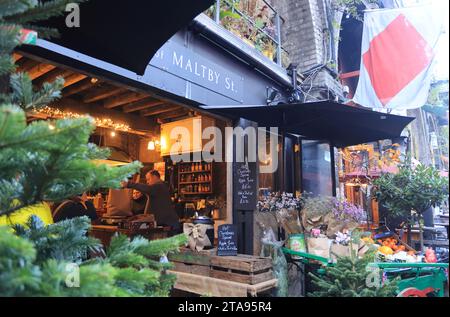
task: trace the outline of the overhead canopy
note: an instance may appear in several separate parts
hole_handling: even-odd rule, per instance
[[[55,43],[76,51],[127,69],[142,75],[150,60],[159,48],[178,31],[187,25],[199,14],[213,4],[215,0],[167,0],[159,1],[137,0],[118,1],[104,0],[90,0],[79,5],[80,19],[80,27],[74,27],[70,28],[66,26],[66,18],[67,14],[38,23],[37,25],[55,28],[60,31],[60,38],[50,40]]]
[[[236,119],[242,118],[256,122],[263,127],[277,127],[285,132],[300,135],[308,139],[327,140],[336,147],[342,147],[380,140],[400,137],[403,130],[414,118],[387,114],[328,101],[310,103],[296,104],[286,104],[274,106],[258,106],[202,107],[219,115]]]

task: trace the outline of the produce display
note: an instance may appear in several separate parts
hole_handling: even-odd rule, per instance
[[[409,248],[409,249],[400,241],[391,235],[390,237],[380,238],[376,240],[376,244],[378,248],[377,259],[383,262],[399,262],[414,263],[422,261],[422,257],[416,255],[415,251]]]

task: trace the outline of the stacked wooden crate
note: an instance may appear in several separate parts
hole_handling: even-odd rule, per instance
[[[265,258],[247,255],[239,254],[236,256],[213,256],[211,259],[211,277],[253,285],[273,279],[272,266],[272,262],[271,258]]]
[[[181,248],[178,253],[169,254],[168,258],[170,262],[174,265],[173,271],[183,272],[205,276],[210,276],[211,257],[215,255],[215,249],[209,250],[204,250],[195,252],[187,248]]]
[[[188,249],[182,248],[179,253],[169,255],[169,259],[174,265],[174,271],[189,273],[194,274],[243,283],[253,285],[270,280],[274,278],[272,270],[272,262],[271,258],[266,258],[240,254],[236,256],[216,256],[216,249],[195,252]]]

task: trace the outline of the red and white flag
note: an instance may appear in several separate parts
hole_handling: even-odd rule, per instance
[[[443,19],[431,4],[406,8],[392,9],[381,9],[366,11],[364,15],[364,25],[362,43],[362,54],[359,80],[353,101],[363,106],[374,108],[397,109],[411,109],[423,106],[426,102],[432,78],[432,72],[436,47],[443,28]]]

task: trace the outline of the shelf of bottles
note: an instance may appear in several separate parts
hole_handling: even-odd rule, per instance
[[[207,195],[213,193],[212,183],[213,179],[213,172],[212,174],[213,167],[212,163],[208,162],[182,162],[178,164],[178,191],[180,195]]]

